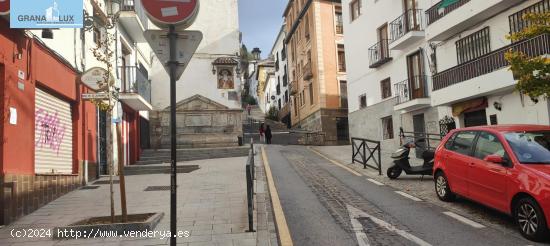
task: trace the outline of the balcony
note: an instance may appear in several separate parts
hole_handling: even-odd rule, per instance
[[[384,39],[369,48],[370,68],[377,68],[388,62],[392,60],[392,59],[389,48],[389,41],[388,39]]]
[[[312,79],[314,77],[311,64],[310,62],[307,62],[302,69],[303,73],[303,79],[306,80]]]
[[[395,84],[395,89],[397,100],[396,104],[394,107],[394,111],[412,111],[428,107],[431,105],[431,101],[429,97],[428,89],[427,76],[425,75],[421,75],[419,76],[415,76],[401,82]]]
[[[459,0],[459,1],[443,9],[439,8],[441,2],[434,4],[431,8],[426,11],[427,25],[426,30],[426,39],[429,41],[444,41],[461,32],[483,21],[489,17],[497,14],[519,3],[523,2],[523,0],[485,0],[481,1]]]
[[[122,0],[121,5],[121,9],[119,19],[120,23],[124,28],[130,37],[136,42],[146,42],[143,32],[148,29],[148,23],[149,21],[147,16],[141,5],[141,1],[137,0]]]
[[[137,67],[133,66],[124,66],[119,68],[122,76],[121,81],[121,88],[119,97],[122,102],[129,106],[133,109],[137,111],[147,111],[152,110],[151,101],[151,82]]]
[[[544,34],[536,37],[518,42],[501,48],[468,62],[464,63],[441,72],[433,76],[433,103],[439,105],[458,100],[464,95],[482,95],[486,93],[513,88],[516,83],[511,72],[504,68],[509,66],[508,62],[505,60],[504,55],[508,50],[520,51],[530,57],[536,57],[550,54],[550,34]]]
[[[289,85],[290,87],[290,95],[293,96],[297,94],[298,94],[298,85],[297,81],[291,81]]]
[[[391,42],[389,48],[393,50],[400,50],[424,38],[424,28],[423,11],[419,9],[410,9],[390,23],[391,38]]]
[[[509,16],[510,30],[510,34],[513,34],[523,30],[524,29],[530,26],[530,22],[523,20],[523,16],[526,14],[533,13],[539,13],[550,12],[550,0],[543,0],[530,6]]]

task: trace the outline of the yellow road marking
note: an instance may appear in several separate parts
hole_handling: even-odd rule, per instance
[[[278,231],[279,239],[281,246],[293,246],[293,244],[290,233],[283,210],[280,201],[277,190],[275,186],[268,159],[265,151],[264,146],[261,146],[262,156],[269,190],[273,208],[274,212],[275,223]]]
[[[363,176],[362,174],[356,171],[337,161],[333,160],[329,158],[323,154],[312,148],[308,146],[307,148],[311,151],[315,153],[325,159],[329,161],[335,165],[340,167],[357,176]]]

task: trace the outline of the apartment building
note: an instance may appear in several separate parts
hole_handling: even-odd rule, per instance
[[[340,1],[316,0],[290,0],[284,12],[286,37],[285,41],[287,54],[287,65],[290,78],[291,114],[291,124],[293,128],[300,128],[310,131],[325,133],[325,144],[349,143],[348,125],[346,63],[344,48],[344,32],[342,14],[342,7]]]
[[[409,132],[444,134],[451,128],[493,124],[509,124],[516,123],[549,124],[549,103],[543,97],[535,103],[515,90],[516,82],[503,55],[510,49],[519,50],[531,56],[545,55],[550,51],[549,35],[542,35],[535,38],[514,43],[506,39],[507,35],[529,25],[520,18],[524,13],[535,11],[549,11],[550,0],[530,0],[461,0],[455,1],[401,0],[376,1],[372,0],[344,0],[344,25],[346,32],[346,54],[348,61],[348,76],[350,132],[352,136],[380,140],[388,144],[398,144],[399,127]],[[518,117],[518,112],[523,112],[522,117]]]
[[[276,79],[275,90],[275,99],[273,103],[277,108],[279,112],[279,120],[284,123],[289,127],[291,122],[290,101],[289,80],[287,62],[287,58],[285,40],[286,36],[285,27],[283,23],[275,41],[270,55],[275,61],[275,70],[274,75]]]

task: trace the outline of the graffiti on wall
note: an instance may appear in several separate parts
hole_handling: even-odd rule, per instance
[[[58,112],[52,113],[42,109],[37,109],[35,116],[35,125],[37,133],[35,145],[38,148],[48,148],[54,151],[58,155],[66,130],[66,126],[62,124],[58,116]]]

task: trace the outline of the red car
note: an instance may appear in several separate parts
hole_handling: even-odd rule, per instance
[[[457,194],[513,216],[523,236],[531,240],[538,241],[548,238],[550,215],[550,126],[524,125],[501,125],[497,126],[471,127],[455,130],[448,134],[437,149],[435,155],[434,174],[435,188],[438,198],[444,201],[452,201]]]

